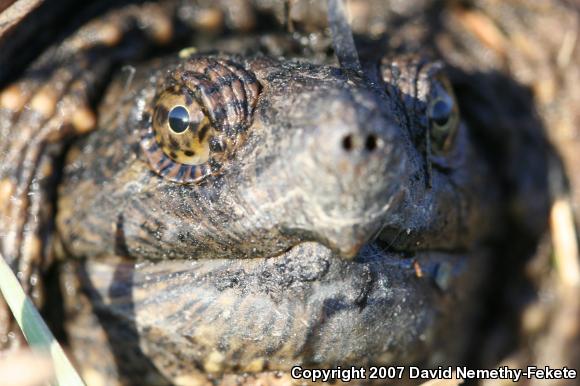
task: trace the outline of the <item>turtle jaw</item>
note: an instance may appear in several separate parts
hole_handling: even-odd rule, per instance
[[[186,373],[212,373],[216,376],[233,372],[287,371],[294,365],[330,367],[355,363],[362,366],[413,363],[424,358],[436,341],[438,331],[453,324],[458,313],[449,312],[470,290],[464,284],[474,285],[476,279],[464,280],[480,259],[473,255],[468,261],[461,254],[441,253],[419,253],[412,259],[404,259],[400,253],[387,252],[371,244],[365,245],[353,261],[345,261],[323,245],[311,242],[299,245],[278,256],[245,260],[223,259],[196,261],[170,261],[135,264],[124,261],[110,262],[106,260],[66,263],[77,265],[82,277],[80,284],[104,322],[113,343],[123,341],[124,363],[130,368],[137,345],[169,379],[174,379]],[[87,345],[87,330],[80,328],[78,337],[71,333],[71,339]],[[138,331],[139,341],[128,341],[126,330]],[[132,276],[132,283],[117,283],[114,278]],[[73,307],[79,299],[69,299]]]

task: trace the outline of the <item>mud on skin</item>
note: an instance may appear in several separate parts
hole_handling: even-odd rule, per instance
[[[487,275],[486,259],[494,252],[485,246],[504,217],[500,178],[461,112],[444,64],[421,52],[394,53],[383,43],[360,51],[364,74],[340,68],[335,58],[298,45],[291,36],[271,35],[289,49],[283,56],[272,55],[263,38],[235,37],[210,43],[212,50],[183,51],[152,58],[158,47],[180,37],[182,23],[174,3],[131,5],[100,16],[42,56],[15,83],[6,87],[0,97],[1,183],[2,205],[0,212],[1,248],[38,304],[43,303],[42,275],[55,258],[59,261],[67,339],[83,373],[110,384],[143,382],[176,383],[228,379],[244,372],[259,376],[273,370],[287,371],[295,364],[314,366],[426,363],[437,364],[441,357],[458,361],[465,347],[442,337],[441,331],[460,330],[469,336],[470,301]],[[138,24],[152,11],[156,22]]]

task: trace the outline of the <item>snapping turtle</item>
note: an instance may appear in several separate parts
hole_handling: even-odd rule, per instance
[[[87,382],[185,384],[222,381],[251,382],[274,371],[286,372],[294,365],[317,367],[457,363],[464,359],[480,310],[481,288],[502,285],[493,279],[497,263],[513,264],[514,257],[499,249],[509,229],[512,246],[540,234],[545,223],[548,204],[547,179],[548,148],[529,91],[497,69],[510,61],[509,44],[501,53],[500,64],[479,61],[493,56],[501,32],[529,19],[518,14],[532,9],[514,3],[509,25],[489,31],[479,8],[491,11],[486,1],[464,4],[429,1],[352,2],[354,41],[341,20],[330,17],[335,49],[325,34],[327,9],[317,3],[236,2],[220,7],[184,1],[103,6],[75,11],[78,18],[48,50],[19,72],[14,65],[0,76],[5,83],[0,98],[0,249],[34,300],[62,322],[63,334]],[[3,345],[17,340],[3,316]],[[235,33],[220,37],[211,34],[223,22]],[[565,13],[566,4],[553,1],[552,18]],[[235,34],[257,28],[261,35]],[[296,31],[288,34],[280,20]]]

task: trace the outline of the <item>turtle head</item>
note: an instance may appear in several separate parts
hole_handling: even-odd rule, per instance
[[[448,292],[435,291],[432,280],[420,280],[421,268],[411,269],[408,255],[412,253],[443,291],[458,287],[458,276],[471,286],[480,272],[472,267],[483,259],[464,259],[461,248],[469,244],[473,232],[486,233],[478,214],[492,215],[483,204],[481,187],[488,182],[485,165],[471,148],[465,128],[459,123],[451,94],[435,74],[418,71],[414,62],[375,62],[374,70],[362,75],[327,64],[256,57],[199,55],[169,63],[160,62],[154,71],[137,69],[130,87],[121,77],[108,89],[99,119],[100,128],[71,150],[59,198],[58,230],[67,254],[86,258],[88,273],[104,298],[120,297],[103,306],[107,312],[138,322],[148,349],[179,355],[194,363],[207,352],[222,350],[225,370],[240,369],[267,354],[271,368],[286,368],[289,363],[390,363],[394,359],[411,363],[449,319],[440,315]],[[492,198],[495,186],[489,183],[484,196]],[[124,271],[110,255],[122,256]],[[126,281],[117,272],[130,272]]]
[[[92,167],[100,170],[91,177],[102,187],[84,196],[101,219],[106,212],[115,226],[96,232],[97,226],[91,225],[91,231],[109,239],[104,245],[115,245],[118,233],[123,234],[123,247],[128,255],[146,258],[205,258],[267,257],[279,254],[300,243],[312,241],[321,243],[344,258],[353,258],[363,245],[375,238],[404,231],[420,235],[460,230],[461,197],[449,182],[449,174],[434,170],[432,163],[463,160],[465,146],[456,146],[462,137],[453,96],[439,75],[439,67],[411,61],[392,61],[379,63],[366,75],[327,65],[293,60],[279,60],[261,56],[250,58],[196,54],[186,59],[159,65],[156,76],[136,75],[132,114],[96,146],[110,146],[106,151],[126,155],[121,162],[95,162]],[[80,254],[96,252],[93,244]],[[142,226],[154,218],[156,226]],[[132,137],[126,138],[127,127],[131,128]],[[86,215],[89,222],[98,216]],[[416,71],[420,66],[430,72]]]

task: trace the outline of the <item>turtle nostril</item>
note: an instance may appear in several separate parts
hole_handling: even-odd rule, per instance
[[[368,135],[365,142],[365,146],[366,150],[370,152],[374,151],[377,147],[377,138],[375,135],[371,134],[372,135]]]
[[[347,151],[351,151],[353,148],[353,138],[351,134],[347,135],[343,138],[342,143],[343,149]]]
[[[380,139],[374,134],[370,134],[365,138],[363,144],[363,138],[360,138],[354,134],[346,134],[342,139],[342,146],[345,151],[350,152],[354,150],[365,150],[368,152],[372,152],[377,149],[380,145]]]

